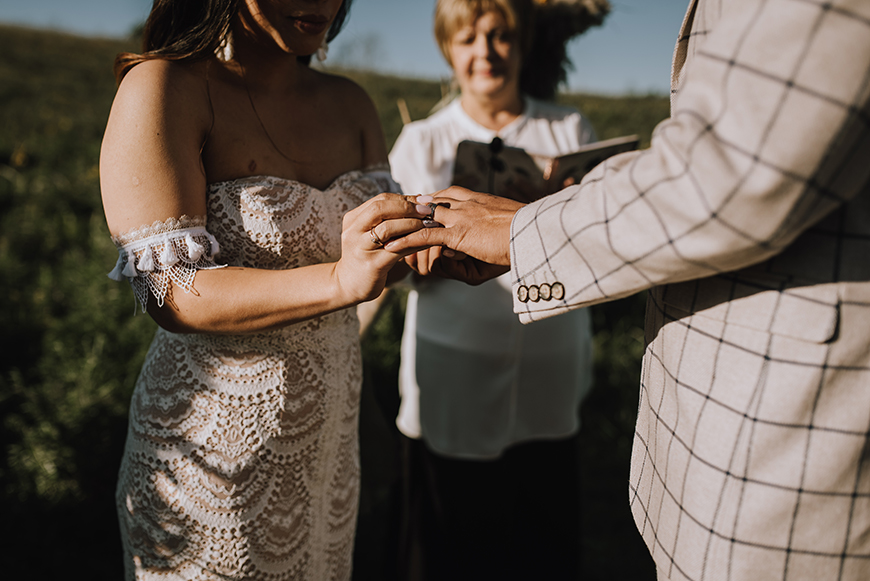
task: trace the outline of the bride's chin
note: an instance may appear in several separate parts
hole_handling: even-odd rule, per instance
[[[319,43],[313,41],[303,42],[299,42],[298,39],[282,39],[278,46],[281,50],[289,55],[294,55],[298,57],[314,55],[320,47]]]

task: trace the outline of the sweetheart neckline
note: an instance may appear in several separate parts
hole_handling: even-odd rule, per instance
[[[259,174],[211,182],[206,186],[210,189],[222,185],[248,181],[274,181],[283,182],[289,184],[297,184],[319,192],[324,192],[328,191],[352,174],[358,174],[363,175],[379,170],[375,168],[369,170],[353,169],[340,174],[333,179],[328,186],[322,189],[299,180],[266,174]]]

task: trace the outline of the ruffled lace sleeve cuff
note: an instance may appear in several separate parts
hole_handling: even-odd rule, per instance
[[[107,276],[116,281],[128,280],[144,312],[149,292],[156,298],[158,306],[162,306],[171,281],[186,292],[192,291],[195,274],[198,270],[222,268],[213,258],[219,251],[218,241],[205,229],[205,217],[182,217],[178,219],[173,218],[114,237],[114,241],[120,253],[114,269]]]

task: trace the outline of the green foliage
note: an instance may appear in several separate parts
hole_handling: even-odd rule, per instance
[[[617,98],[577,94],[560,95],[558,102],[575,107],[584,113],[594,126],[599,139],[603,140],[636,133],[640,138],[640,148],[649,148],[651,136],[655,126],[669,115],[669,102],[667,98],[654,95],[621,97]]]
[[[86,554],[84,537],[117,546],[112,495],[126,424],[126,409],[135,376],[155,327],[148,317],[134,317],[130,291],[105,277],[117,256],[102,216],[97,162],[102,132],[114,92],[111,64],[115,53],[127,47],[117,42],[86,39],[5,27],[0,30],[0,127],[0,240],[0,293],[4,298],[0,318],[4,341],[0,350],[0,440],[3,446],[0,475],[4,554],[17,556],[3,570],[31,574],[36,562],[42,574],[52,571],[48,561],[39,559],[41,543],[60,547],[58,558],[70,547],[70,558],[83,559]],[[117,577],[118,550],[87,565],[97,577]]]
[[[90,579],[114,579],[120,576],[119,542],[114,513],[113,491],[125,434],[127,406],[135,379],[156,327],[148,316],[133,316],[134,300],[129,288],[106,278],[117,256],[102,215],[97,164],[101,137],[115,88],[111,70],[115,53],[135,48],[132,42],[90,39],[9,27],[0,28],[0,195],[0,329],[0,508],[4,574],[16,578],[62,578],[69,569],[87,570]],[[619,578],[636,578],[648,561],[627,513],[626,480],[636,402],[642,338],[642,296],[595,308],[597,388],[583,409],[584,465],[589,511],[589,579],[613,577],[606,571],[623,571]],[[394,419],[397,406],[398,347],[403,317],[404,294],[394,291],[364,341],[365,382],[362,405],[361,436],[364,481],[356,578],[384,579],[396,533],[390,523],[395,514],[398,472]],[[667,114],[667,99],[654,97],[608,98],[566,94],[561,101],[581,107],[603,138],[637,132],[646,144],[654,125]],[[424,118],[443,93],[439,83],[344,70],[370,93],[380,114],[389,146],[403,126],[397,100],[404,99],[412,119]],[[630,561],[646,558],[632,570]]]
[[[404,100],[412,120],[425,118],[433,106],[441,99],[442,91],[440,83],[433,81],[403,78],[362,71],[342,69],[331,70],[326,69],[330,72],[348,77],[360,85],[371,97],[380,116],[388,148],[392,147],[402,128],[403,123],[398,102]]]

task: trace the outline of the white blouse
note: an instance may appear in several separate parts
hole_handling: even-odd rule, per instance
[[[424,280],[409,293],[401,351],[400,382],[401,404],[396,423],[401,432],[410,438],[423,438],[431,449],[443,455],[473,459],[496,458],[511,444],[530,440],[568,437],[579,429],[578,407],[591,385],[592,357],[591,321],[585,308],[524,327],[513,312],[509,273],[476,287],[449,280]],[[589,123],[574,109],[526,98],[524,114],[497,133],[483,127],[467,116],[458,99],[429,118],[405,125],[390,155],[391,172],[406,194],[429,194],[450,186],[457,144],[463,140],[489,142],[497,135],[509,146],[521,147],[532,153],[552,157],[569,153],[596,139]]]

